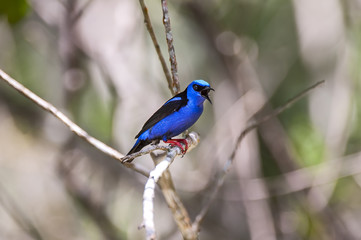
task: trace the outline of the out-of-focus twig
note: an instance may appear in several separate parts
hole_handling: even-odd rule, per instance
[[[237,140],[234,148],[230,156],[226,162],[222,169],[218,175],[217,181],[214,188],[211,193],[207,203],[203,205],[203,207],[200,212],[197,216],[193,224],[193,229],[195,230],[199,229],[200,225],[208,210],[210,206],[213,202],[220,188],[224,184],[224,179],[227,173],[232,165],[235,155],[239,147],[241,142],[248,133],[259,126],[261,124],[265,122],[271,118],[276,116],[283,112],[310,92],[314,89],[326,82],[322,80],[304,90],[300,93],[294,97],[290,99],[283,105],[277,108],[269,114],[261,118],[257,119],[253,117],[248,121],[249,123],[247,127],[241,132]]]
[[[69,119],[65,114],[60,111],[54,106],[48,102],[41,98],[4,72],[4,71],[0,69],[0,79],[4,80],[10,86],[42,108],[53,115],[66,125],[70,130],[100,151],[121,162],[124,155],[102,142],[95,138],[91,136],[85,131],[76,124]],[[126,167],[130,168],[139,173],[145,176],[148,176],[148,172],[142,167],[133,163],[123,163]]]
[[[156,51],[164,72],[166,79],[168,83],[168,86],[172,94],[173,95],[174,95],[178,92],[174,90],[172,78],[162,53],[151,23],[150,16],[149,18],[148,10],[145,4],[144,0],[139,0],[142,10],[144,17],[144,21],[147,29],[151,38]]]
[[[80,184],[75,175],[70,172],[76,159],[65,159],[65,157],[60,157],[58,161],[58,165],[57,169],[59,176],[63,181],[68,192],[75,201],[85,210],[88,215],[96,224],[106,239],[113,240],[121,240],[122,233],[114,224],[107,215],[106,210],[104,204],[100,201],[98,201],[92,197],[91,190],[87,188],[86,184]],[[70,161],[70,165],[64,163]],[[77,158],[80,156],[75,156],[73,158]]]
[[[321,85],[325,83],[325,80],[322,80],[304,90],[300,93],[294,97],[290,99],[283,105],[279,107],[274,110],[269,114],[259,119],[250,118],[249,124],[241,133],[237,140],[235,147],[230,156],[229,160],[232,162],[239,146],[240,146],[240,143],[247,134],[251,131],[256,128],[261,124],[274,117],[278,115],[290,107],[295,103],[305,96],[311,91]]]
[[[88,0],[80,9],[75,12],[75,13],[72,17],[71,21],[73,22],[71,23],[76,23],[83,15],[86,11],[91,5],[91,4],[95,2],[94,0]]]
[[[167,169],[159,180],[158,183],[162,191],[164,197],[168,205],[172,212],[175,221],[184,239],[189,240],[197,238],[198,233],[193,231],[190,217],[186,209],[175,190],[172,178],[169,169]]]
[[[163,13],[163,22],[165,29],[167,45],[168,45],[169,58],[171,66],[172,78],[173,82],[172,83],[172,88],[175,93],[179,93],[180,92],[180,88],[178,75],[177,64],[174,45],[173,44],[173,37],[171,29],[170,18],[168,11],[167,0],[161,0],[162,9]]]
[[[251,190],[261,181],[267,182],[271,192],[269,194],[258,192],[250,195],[248,199],[252,201],[284,195],[293,193],[317,186],[322,186],[346,177],[353,176],[357,176],[361,174],[361,152],[359,152],[339,159],[325,162],[318,165],[303,168],[288,172],[281,175],[267,178],[257,179],[250,179],[248,183]],[[335,167],[339,167],[339,171],[339,175],[333,175],[333,179],[325,176],[329,176],[330,172],[333,172]],[[298,180],[297,184],[289,185],[285,179],[293,179]],[[342,163],[341,167],[338,166]]]
[[[15,198],[14,200],[6,190],[5,187],[0,184],[0,203],[3,207],[4,209],[22,230],[34,239],[38,240],[42,240],[43,238],[41,235],[39,230],[28,217],[21,209],[16,203]]]

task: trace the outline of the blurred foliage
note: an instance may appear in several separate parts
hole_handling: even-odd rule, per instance
[[[82,96],[82,101],[79,105],[78,120],[79,122],[87,131],[101,140],[107,142],[111,142],[112,138],[113,125],[112,120],[113,122],[114,106],[115,108],[114,102],[106,102],[99,98],[98,94],[93,88],[89,87]]]
[[[18,22],[25,17],[25,16],[29,11],[30,9],[27,0],[0,0],[0,16],[2,16],[6,17],[9,23],[13,24]]]
[[[324,160],[324,150],[325,146],[321,135],[312,125],[310,121],[302,116],[298,115],[296,118],[291,120],[292,127],[290,127],[289,131],[289,135],[292,140],[296,152],[295,156],[299,164],[306,167],[322,163]]]

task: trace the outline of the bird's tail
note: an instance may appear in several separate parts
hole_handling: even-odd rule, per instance
[[[129,155],[139,151],[144,147],[152,142],[148,140],[141,140],[138,138],[136,142],[130,151],[129,151],[127,155]]]

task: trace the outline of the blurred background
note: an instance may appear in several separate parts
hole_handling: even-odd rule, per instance
[[[361,0],[270,0],[192,1],[169,1],[172,28],[182,91],[193,79],[206,79],[216,91],[211,96],[213,104],[205,103],[205,112],[191,130],[198,132],[202,138],[198,147],[173,163],[171,169],[176,188],[192,219],[198,214],[218,179],[218,174],[234,148],[236,139],[254,113],[262,117],[317,81],[326,79],[326,83],[277,117],[270,120],[248,135],[237,152],[233,166],[201,226],[200,239],[361,239],[361,80]],[[141,126],[171,95],[156,53],[145,27],[139,1],[130,0],[0,0],[0,68],[40,96],[56,106],[92,135],[124,153],[129,151]],[[144,239],[145,232],[136,228],[142,223],[142,195],[146,178],[130,170],[91,147],[73,134],[55,118],[0,81],[0,239],[80,239]],[[155,197],[155,223],[159,239],[182,239],[159,188]],[[149,13],[164,55],[168,60],[160,2],[147,1]],[[134,160],[150,169],[154,165],[148,155]]]

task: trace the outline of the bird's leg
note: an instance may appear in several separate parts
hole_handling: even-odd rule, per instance
[[[178,146],[181,150],[183,155],[187,152],[188,148],[188,143],[186,139],[172,139],[165,141],[165,143],[169,143],[172,146]],[[183,148],[182,144],[186,145],[185,146],[185,148]]]

